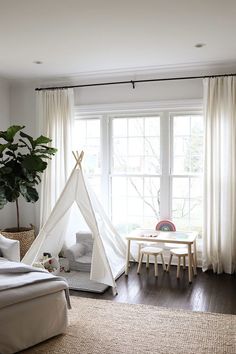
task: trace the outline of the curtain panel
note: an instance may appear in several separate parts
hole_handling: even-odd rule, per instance
[[[232,273],[235,271],[236,259],[236,77],[228,76],[224,77],[204,79],[204,106],[205,128],[205,152],[204,175],[204,206],[203,239],[203,271],[213,267],[213,272],[222,273],[220,272]]]
[[[58,89],[54,90],[37,91],[37,97],[38,115],[40,123],[40,130],[42,134],[47,136],[52,139],[52,146],[58,149],[56,155],[49,161],[48,166],[42,177],[40,204],[40,228],[44,225],[62,190],[63,189],[71,171],[72,163],[72,146],[73,116],[74,97],[72,89]]]

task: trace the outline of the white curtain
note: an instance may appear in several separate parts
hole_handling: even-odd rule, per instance
[[[204,79],[204,103],[205,125],[205,146],[204,187],[204,216],[203,239],[203,271],[213,267],[213,271],[219,273],[223,272],[232,273],[235,271],[236,261],[236,77],[221,77]]]
[[[58,149],[58,150],[55,156],[49,161],[47,169],[44,172],[41,185],[40,208],[40,228],[44,225],[62,190],[70,174],[72,165],[72,144],[73,118],[73,112],[74,98],[72,89],[57,89],[53,90],[38,91],[38,115],[40,122],[40,133],[52,139],[51,147],[52,146]]]

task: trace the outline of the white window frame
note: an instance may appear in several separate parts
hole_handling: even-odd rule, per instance
[[[160,129],[161,127],[161,122],[162,112],[154,111],[156,112],[146,112],[139,111],[135,113],[126,113],[108,114],[109,127],[110,137],[109,143],[110,149],[110,155],[109,164],[110,168],[109,173],[109,193],[108,197],[109,199],[108,203],[109,207],[109,216],[112,217],[112,198],[111,200],[112,192],[112,178],[117,176],[120,177],[138,177],[142,178],[149,177],[158,177],[160,180],[160,188],[161,190],[162,168],[161,143],[160,144],[160,173],[158,174],[148,174],[142,173],[138,174],[126,173],[116,174],[111,171],[112,165],[112,159],[113,153],[112,149],[113,145],[112,143],[113,135],[113,130],[112,132],[113,125],[112,123],[114,119],[120,118],[129,119],[141,117],[141,118],[145,117],[156,117],[160,118]],[[161,214],[161,204],[160,206],[160,216]],[[161,136],[161,130],[160,132],[160,138]]]
[[[172,174],[173,144],[173,117],[177,115],[203,115],[203,105],[202,100],[197,99],[193,100],[183,100],[173,101],[133,103],[92,105],[86,106],[76,106],[74,110],[75,119],[90,119],[99,118],[101,126],[101,155],[102,181],[101,185],[102,201],[105,209],[111,218],[111,159],[112,153],[111,149],[112,127],[112,119],[119,117],[157,116],[160,116],[160,154],[161,170],[160,175],[153,175],[160,178],[160,219],[171,219],[172,205],[172,178],[176,176]],[[147,174],[148,177],[152,175]]]
[[[169,171],[170,183],[169,191],[170,199],[170,203],[169,207],[171,217],[173,206],[173,196],[172,192],[173,180],[175,178],[184,178],[188,179],[189,185],[189,196],[190,194],[190,182],[191,178],[201,178],[202,174],[197,173],[181,174],[175,174],[174,172],[173,165],[174,153],[173,155],[174,137],[174,131],[173,122],[175,117],[187,115],[186,116],[202,115],[203,114],[202,110],[195,110],[191,111],[187,110],[188,111],[176,112],[170,112],[170,145],[169,149],[170,153],[170,173]],[[188,198],[190,204],[191,199],[192,198]],[[179,198],[174,198],[177,199]]]

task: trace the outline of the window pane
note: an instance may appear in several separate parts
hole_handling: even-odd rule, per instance
[[[201,235],[202,223],[202,197],[203,193],[201,176],[203,169],[203,118],[199,115],[182,115],[182,116],[173,116],[173,140],[172,144],[173,148],[172,161],[172,214],[172,218],[176,225],[177,229],[190,230],[197,230]],[[183,177],[175,177],[179,175]]]
[[[178,116],[174,117],[174,122],[173,126],[175,134],[175,136],[189,136],[190,134],[190,117],[188,116]]]
[[[113,173],[131,173],[146,174],[160,174],[160,117],[131,117],[129,118],[114,118],[112,121],[112,149],[113,153],[112,160],[112,169]]]
[[[197,174],[202,173],[203,167],[203,120],[201,116],[177,116],[173,117],[173,174]]]
[[[112,174],[116,174],[116,176],[112,175],[111,182],[111,187],[112,193],[111,198],[112,220],[117,229],[121,233],[126,233],[137,227],[154,228],[160,216],[160,178],[150,176],[160,174],[160,117],[142,117],[112,118],[112,149],[113,153],[112,160]],[[117,174],[122,175],[118,178]]]
[[[176,225],[177,229],[192,230],[197,230],[201,235],[202,221],[202,181],[200,177],[172,177],[172,219]]]
[[[189,198],[189,179],[187,178],[173,178],[172,189],[172,197],[175,198]]]
[[[113,120],[113,137],[127,137],[127,119],[123,118],[117,118]]]
[[[115,177],[112,177],[112,220],[119,233],[126,233],[133,229],[138,227],[143,228],[154,228],[160,216],[159,206],[160,208],[160,181],[159,177],[135,177],[129,176]]]
[[[172,211],[173,221],[175,218],[180,219],[178,218],[184,219],[188,221],[189,217],[189,201],[190,200],[181,198],[177,199],[174,199],[173,197],[172,206]]]
[[[115,138],[113,139],[113,143],[114,155],[117,156],[126,156],[127,154],[127,139],[125,138]]]
[[[85,153],[84,155],[83,166],[86,173],[92,175],[101,173],[101,168],[100,145],[100,119],[87,119],[85,120],[76,120],[75,123],[74,138],[77,150],[79,151],[83,150]]]
[[[191,117],[191,134],[194,135],[203,136],[203,121],[202,116],[196,115],[195,115]]]
[[[142,118],[129,118],[128,121],[128,136],[133,137],[131,136],[135,137],[140,136],[141,138],[144,134],[144,119]]]
[[[131,156],[143,156],[144,154],[144,141],[143,137],[130,137],[128,140],[128,155]]]
[[[160,135],[160,130],[159,117],[148,117],[148,119],[145,119],[145,136],[148,137],[159,137]]]
[[[202,178],[191,178],[190,181],[190,192],[191,198],[201,199],[203,194],[203,183]]]
[[[100,197],[101,193],[101,160],[100,137],[100,119],[79,119],[75,121],[74,137],[75,145],[75,149],[79,151],[84,150],[83,169],[86,174],[91,185],[98,197]]]

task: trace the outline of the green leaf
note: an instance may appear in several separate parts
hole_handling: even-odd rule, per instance
[[[0,138],[2,138],[9,142],[13,142],[15,136],[18,131],[22,130],[25,126],[24,126],[12,125],[14,126],[10,126],[7,130],[8,131],[0,131]]]
[[[14,151],[16,151],[18,148],[18,144],[10,144],[12,145],[8,146],[9,150]]]
[[[37,156],[43,159],[51,159],[49,160],[53,159],[49,156],[44,154],[37,154]]]
[[[9,187],[5,187],[5,196],[8,202],[15,202],[16,200],[17,198],[18,200],[19,195],[19,191],[15,189],[13,189]]]
[[[14,153],[11,151],[6,151],[5,154],[12,157],[15,157]]]
[[[23,144],[19,144],[19,147],[24,147],[22,148],[26,147],[30,150],[32,150],[32,146],[31,148],[30,145],[27,144],[24,140],[20,138],[19,141],[20,142]]]
[[[37,145],[50,143],[52,141],[51,139],[46,137],[42,135],[39,137],[35,140],[34,139],[35,146]]]
[[[28,155],[23,159],[22,164],[22,166],[28,170],[31,171],[37,171],[41,172],[45,170],[48,164],[39,157],[35,155]]]
[[[25,185],[20,184],[19,186],[21,194],[23,195],[27,193],[27,189]]]
[[[29,182],[33,182],[34,180],[34,175],[33,177],[32,173],[28,173],[28,170],[23,171],[25,172],[25,175],[27,179]]]
[[[44,147],[40,149],[36,149],[35,152],[36,153],[46,154],[53,155],[57,152],[57,149],[55,148],[44,146],[42,146]]]
[[[47,160],[51,158],[56,153],[57,149],[46,145],[51,142],[51,139],[41,135],[35,139],[21,130],[25,127],[18,125],[13,125],[5,131],[0,131],[0,141],[4,139],[3,143],[0,143],[0,210],[9,202],[15,202],[21,194],[27,202],[36,202],[39,197],[36,187],[41,181],[40,176],[47,166]],[[18,134],[17,138],[14,137]]]
[[[20,194],[25,198],[27,202],[35,203],[39,198],[39,197],[38,193],[36,189],[32,187],[27,187],[25,192]]]
[[[3,175],[8,174],[12,172],[12,168],[8,167],[4,167],[0,168],[0,174],[5,174]]]
[[[2,154],[6,148],[7,148],[12,144],[8,143],[6,144],[1,144],[0,147],[0,155],[2,155]]]
[[[41,182],[41,179],[39,175],[36,175],[35,178],[39,181],[37,182]]]
[[[20,136],[24,138],[28,139],[28,140],[33,148],[35,147],[34,139],[29,135],[23,132],[20,132]],[[21,138],[20,141],[22,141]]]

